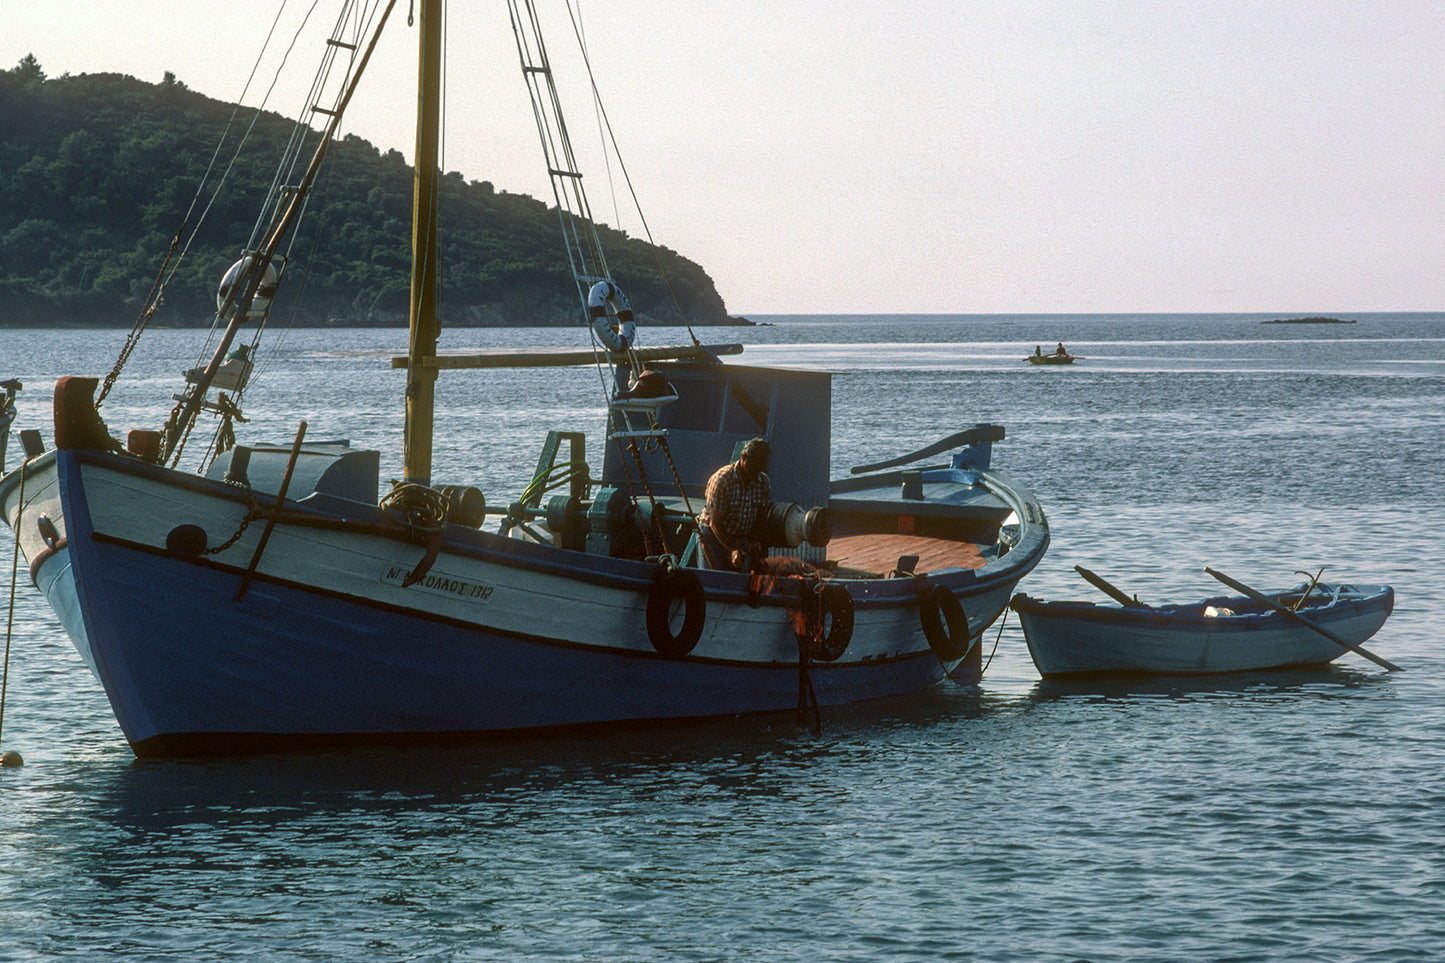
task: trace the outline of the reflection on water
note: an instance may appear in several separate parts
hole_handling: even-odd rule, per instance
[[[1208,676],[1164,676],[1154,675],[1068,680],[1042,679],[1030,693],[1031,702],[1040,703],[1077,700],[1092,704],[1135,701],[1140,699],[1205,700],[1221,699],[1274,701],[1304,697],[1333,698],[1348,696],[1349,690],[1386,683],[1379,674],[1332,664],[1325,666],[1236,673]]]

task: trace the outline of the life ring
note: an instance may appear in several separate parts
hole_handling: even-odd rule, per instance
[[[646,625],[650,642],[659,654],[672,658],[680,658],[686,655],[695,647],[701,636],[705,620],[705,595],[701,581],[694,573],[679,569],[668,568],[662,570],[654,581],[648,597],[646,612]],[[680,628],[674,633],[673,620],[676,605],[679,601],[683,607],[683,618]]]
[[[967,617],[962,605],[952,591],[941,585],[929,585],[919,597],[920,621],[926,638],[930,646],[940,659],[946,662],[958,660],[968,651],[970,635]]]
[[[217,289],[216,300],[218,313],[224,318],[229,319],[237,307],[236,303],[244,294],[248,276],[254,272],[256,260],[252,255],[246,255],[232,265],[226,272]],[[268,262],[259,280],[243,322],[265,316],[277,289],[279,277],[274,266]]]
[[[590,289],[588,300],[588,312],[592,319],[593,329],[600,342],[610,351],[623,351],[632,347],[635,342],[636,326],[630,304],[621,289],[610,280],[600,280]],[[607,309],[611,305],[616,317],[616,328],[607,315]]]
[[[849,645],[854,626],[854,607],[851,595],[844,586],[825,581],[815,587],[805,588],[804,605],[808,606],[799,632],[799,624],[795,622],[795,634],[801,646],[806,646],[809,657],[826,662],[835,661],[843,655]],[[818,632],[818,621],[820,617],[827,628],[827,633]],[[810,595],[817,595],[817,609],[812,608]]]

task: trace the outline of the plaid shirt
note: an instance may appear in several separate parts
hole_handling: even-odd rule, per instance
[[[739,465],[731,462],[712,475],[706,487],[706,504],[700,520],[703,524],[711,526],[734,538],[742,538],[751,535],[760,520],[760,515],[772,505],[771,485],[766,473],[760,473],[750,482],[744,482],[738,473]]]

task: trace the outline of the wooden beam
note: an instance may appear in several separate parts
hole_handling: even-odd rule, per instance
[[[422,367],[440,369],[470,369],[487,368],[581,366],[594,364],[607,359],[610,353],[600,350],[540,348],[522,351],[500,349],[465,355],[443,355],[421,359]],[[701,345],[636,349],[629,354],[642,362],[668,360],[709,360],[716,356],[741,354],[744,348],[740,343],[720,345]],[[407,356],[396,356],[391,359],[391,368],[404,370],[410,364]],[[612,356],[622,360],[628,356],[619,352]]]

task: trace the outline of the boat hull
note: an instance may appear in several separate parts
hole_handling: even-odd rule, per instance
[[[793,580],[752,587],[744,574],[699,571],[706,597],[704,629],[695,647],[682,659],[661,654],[648,638],[647,609],[657,565],[590,555],[453,526],[417,582],[403,585],[429,554],[427,545],[374,523],[293,503],[274,523],[241,524],[251,503],[237,487],[90,450],[61,450],[30,463],[23,509],[12,478],[0,495],[36,579],[83,658],[102,683],[123,733],[139,755],[183,755],[350,742],[449,738],[616,723],[791,710],[903,695],[934,685],[947,676],[969,684],[979,679],[978,636],[1005,608],[1017,582],[1041,558],[1047,538],[995,568],[932,573],[960,600],[974,644],[960,658],[940,658],[921,627],[919,593],[909,578],[849,582],[854,609],[853,635],[843,655],[830,663],[800,656]],[[203,555],[176,548],[174,533],[181,525],[199,528],[219,551]],[[42,510],[62,536],[53,546],[38,535]]]
[[[1250,610],[1250,599],[1220,598],[1191,605],[1164,606],[1152,609],[1099,606],[1084,602],[1042,602],[1021,594],[1011,603],[1021,620],[1028,648],[1039,673],[1045,677],[1135,674],[1197,675],[1259,670],[1329,663],[1348,650],[1295,620],[1276,613]],[[1394,593],[1389,586],[1319,586],[1316,592],[1337,597],[1329,604],[1305,606],[1299,614],[1355,646],[1375,635],[1393,609]],[[1242,614],[1205,615],[1205,607]]]

